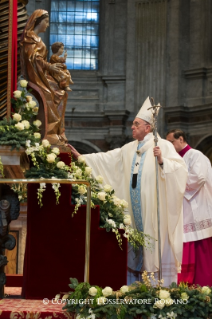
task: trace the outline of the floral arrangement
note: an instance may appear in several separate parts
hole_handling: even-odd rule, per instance
[[[32,98],[32,96],[28,95],[27,96],[28,92],[26,88],[28,82],[24,80],[20,80],[20,84],[22,91],[17,90],[13,92],[14,97],[12,100],[12,102],[15,113],[12,114],[12,119],[3,118],[0,123],[0,145],[7,145],[11,146],[11,151],[15,148],[19,150],[21,146],[25,147],[26,140],[30,140],[32,144],[38,142],[41,136],[39,132],[39,128],[41,124],[40,120],[36,120],[36,116],[38,112],[38,106],[37,108],[36,103]]]
[[[73,291],[63,297],[63,302],[66,303],[63,309],[70,313],[74,313],[77,319],[99,318],[110,319],[131,319],[135,318],[150,319],[164,319],[189,318],[191,319],[212,318],[212,295],[211,288],[207,287],[193,286],[190,287],[186,284],[182,283],[178,286],[174,283],[168,288],[161,288],[162,281],[156,281],[152,272],[150,276],[145,270],[142,276],[142,282],[136,282],[129,286],[122,286],[119,291],[113,291],[111,287],[102,288],[98,286],[92,286],[87,283],[78,283],[77,279],[70,278],[71,283],[69,286]],[[61,297],[57,294],[56,299]],[[153,281],[154,286],[150,285]]]

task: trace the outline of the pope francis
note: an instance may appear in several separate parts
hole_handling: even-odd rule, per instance
[[[158,137],[158,146],[154,148],[154,137],[152,131],[153,118],[152,111],[147,109],[152,106],[148,97],[142,106],[139,112],[132,123],[132,134],[135,141],[129,143],[120,148],[104,153],[98,153],[85,155],[86,164],[92,168],[93,176],[102,175],[105,183],[110,184],[114,189],[118,197],[126,200],[129,204],[129,210],[132,220],[132,226],[151,236],[157,240],[158,235],[157,224],[157,204],[155,157],[156,155],[159,168],[159,191],[160,213],[161,252],[162,256],[162,275],[165,286],[177,281],[177,273],[181,270],[183,239],[183,223],[182,206],[187,177],[187,169],[184,161],[177,153],[171,143]],[[128,285],[132,281],[139,280],[142,270],[157,273],[159,269],[158,246],[157,241],[151,250],[147,249],[140,250],[139,255],[135,258],[132,248],[129,245],[128,258]],[[77,158],[80,154],[70,145],[73,155]]]

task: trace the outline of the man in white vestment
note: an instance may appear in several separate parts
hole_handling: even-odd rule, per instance
[[[187,282],[190,284],[198,284],[202,286],[207,285],[212,286],[212,170],[210,161],[203,153],[190,147],[187,143],[185,134],[181,129],[176,129],[168,132],[166,137],[174,146],[179,155],[183,157],[188,169],[188,176],[183,203],[184,224],[183,222],[184,232],[183,258],[182,271],[178,278],[179,282]]]
[[[182,258],[183,236],[183,224],[182,205],[187,176],[187,171],[185,163],[181,157],[177,154],[173,146],[168,141],[164,140],[159,137],[158,146],[154,148],[154,137],[152,131],[153,118],[152,111],[147,109],[152,106],[148,97],[134,120],[132,126],[132,134],[135,141],[129,143],[120,148],[104,153],[98,153],[85,155],[86,164],[92,168],[93,176],[102,175],[105,183],[110,184],[114,189],[118,197],[126,200],[129,204],[129,210],[132,220],[132,226],[157,239],[158,237],[156,180],[155,157],[156,155],[159,171],[160,228],[161,240],[162,268],[162,276],[164,280],[164,284],[167,285],[177,281],[177,274],[180,270]],[[136,259],[130,246],[128,256],[128,270],[135,275],[133,282],[140,277],[136,276],[143,270],[156,273],[159,269],[158,246],[158,241],[156,241],[153,250],[143,249],[143,259],[142,257],[142,250]],[[72,146],[72,153],[76,158],[80,155]]]

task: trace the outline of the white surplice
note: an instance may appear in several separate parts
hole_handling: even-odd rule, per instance
[[[183,234],[183,197],[185,189],[187,177],[187,169],[184,161],[176,152],[172,144],[165,140],[159,138],[158,145],[161,149],[163,160],[163,169],[159,166],[159,188],[160,210],[160,221],[162,264],[162,276],[165,281],[165,285],[168,285],[172,282],[177,280],[177,272],[180,271],[180,267],[182,260]],[[137,140],[123,146],[122,148],[118,148],[111,151],[85,155],[87,165],[93,168],[93,176],[101,175],[104,179],[104,183],[110,184],[114,189],[118,198],[125,199],[129,204],[129,213],[131,214],[133,227],[135,228],[135,223],[132,210],[130,195],[131,168],[134,155],[137,150],[138,142]],[[140,149],[141,154],[146,152],[142,173],[141,182],[141,198],[143,227],[144,233],[148,234],[157,240],[157,206],[155,157],[153,156],[154,140],[153,134],[150,132],[150,138]],[[158,242],[156,241],[153,251],[144,249],[144,259],[143,270],[150,272],[157,272],[159,268],[158,251]],[[133,259],[130,263],[133,269]]]
[[[199,151],[194,149],[189,149],[183,157],[187,166],[188,170],[188,177],[184,199],[183,203],[184,213],[184,242],[189,242],[196,241],[212,237],[212,171],[211,164],[208,158],[203,154]]]

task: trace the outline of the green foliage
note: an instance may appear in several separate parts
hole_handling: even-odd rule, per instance
[[[105,303],[98,302],[99,298],[103,298],[103,291],[101,287],[95,286],[91,286],[87,283],[78,283],[77,279],[71,278],[70,288],[75,290],[69,294],[68,301],[63,309],[64,309],[68,312],[77,314],[77,318],[100,318],[109,319],[113,318],[120,319],[133,319],[140,315],[144,319],[155,319],[157,318],[164,319],[168,318],[173,319],[177,318],[186,319],[201,319],[212,318],[212,296],[211,289],[207,288],[205,293],[205,287],[201,288],[200,286],[194,287],[189,287],[185,284],[178,285],[173,283],[169,288],[163,288],[158,285],[154,286],[154,287],[148,284],[147,276],[145,271],[144,282],[142,283],[136,282],[128,287],[128,291],[124,292],[123,293],[121,288],[120,291],[113,292],[103,300]],[[96,292],[95,296],[91,296],[88,289],[96,287]],[[155,303],[159,300],[164,305],[161,307],[157,307]],[[163,294],[168,292],[169,294],[168,299],[162,299]],[[172,304],[165,302],[169,299],[173,300]],[[182,299],[183,297],[187,299]]]

